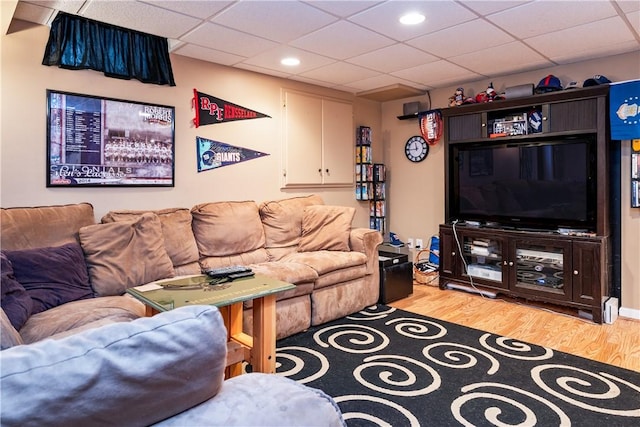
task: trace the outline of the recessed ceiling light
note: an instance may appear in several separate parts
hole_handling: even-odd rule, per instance
[[[287,66],[296,66],[300,64],[300,60],[296,58],[292,57],[288,57],[281,60],[281,64]]]
[[[416,12],[412,12],[404,15],[399,19],[400,22],[405,25],[415,25],[420,23],[424,21],[425,20],[425,16],[421,14]]]

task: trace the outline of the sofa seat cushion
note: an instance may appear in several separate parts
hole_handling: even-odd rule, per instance
[[[79,229],[79,235],[82,247],[88,267],[91,284],[97,296],[107,296],[122,295],[128,288],[165,278],[173,277],[175,273],[172,262],[165,248],[161,222],[157,215],[150,213],[145,213],[134,220],[92,225]]]
[[[259,209],[260,217],[264,228],[266,247],[271,248],[289,247],[298,245],[302,231],[302,220],[304,209],[308,206],[325,204],[319,195],[310,195],[301,197],[294,197],[280,200],[266,201],[260,204]]]
[[[224,382],[220,391],[212,403],[206,402],[187,411],[161,422],[156,426],[250,426],[254,425],[273,426],[341,427],[346,425],[337,405],[333,399],[320,390],[308,387],[282,376],[257,373],[252,373],[235,377]]]
[[[294,284],[312,282],[318,278],[318,273],[312,268],[305,264],[297,262],[265,262],[261,263],[248,265],[254,272],[286,282]]]
[[[264,248],[260,248],[248,252],[225,256],[205,257],[201,258],[199,262],[203,270],[214,268],[224,267],[234,265],[245,265],[261,263],[268,261],[269,257],[268,254]]]
[[[316,281],[314,285],[314,290],[354,280],[363,278],[366,274],[366,265],[358,265],[328,272],[320,276]]]
[[[78,230],[84,226],[95,224],[93,206],[87,202],[75,204],[38,207],[28,207],[4,208],[0,209],[0,223],[2,239],[2,250],[18,250],[35,248],[60,246],[67,243],[78,242]]]
[[[169,208],[151,211],[131,210],[121,210],[108,212],[101,220],[104,223],[120,221],[131,221],[136,219],[146,212],[151,212],[157,215],[161,223],[165,246],[167,253],[175,267],[197,262],[199,258],[197,244],[192,229],[192,217],[189,209],[185,208]]]
[[[103,297],[74,301],[31,316],[19,332],[25,343],[33,343],[52,336],[81,328],[88,324],[99,320],[106,319],[110,322],[130,321],[145,316],[145,308],[143,304],[128,295],[120,296]]]
[[[222,318],[217,308],[210,306],[188,306],[129,322],[112,324],[58,340],[46,340],[30,345],[16,346],[0,352],[1,396],[2,405],[0,409],[3,426],[37,425],[42,426],[65,426],[150,425],[198,405],[216,395],[222,386],[226,361],[227,335]]]
[[[11,263],[16,280],[25,288],[33,302],[32,315],[58,306],[68,302],[93,297],[94,293],[89,283],[89,279],[83,251],[77,241],[57,247],[49,247],[10,251],[5,252]]]
[[[241,254],[263,248],[265,243],[264,230],[260,218],[257,204],[253,201],[234,201],[232,202],[216,202],[197,205],[191,208],[193,232],[196,238],[200,257],[220,257]]]
[[[321,251],[315,251],[313,252],[302,252],[292,253],[282,258],[283,262],[292,262],[304,264],[315,270],[319,276],[323,275],[329,272],[355,266],[366,265],[367,261],[366,255],[360,252]]]

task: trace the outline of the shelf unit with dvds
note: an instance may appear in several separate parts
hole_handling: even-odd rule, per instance
[[[375,163],[373,166],[373,179],[372,183],[373,193],[373,197],[369,199],[370,221],[370,228],[380,231],[384,235],[386,231],[386,172],[384,164]]]
[[[356,200],[361,201],[366,201],[373,197],[373,167],[371,147],[371,128],[364,126],[359,126],[356,130],[355,164]]]
[[[355,165],[356,185],[356,201],[369,201],[370,221],[370,228],[380,231],[384,235],[386,231],[386,185],[385,181],[386,177],[385,164],[373,163],[372,158],[372,132],[370,127],[364,126],[359,126],[356,130]]]

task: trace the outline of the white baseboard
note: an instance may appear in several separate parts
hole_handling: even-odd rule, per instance
[[[640,320],[640,310],[622,307],[619,310],[619,316],[633,319]]]

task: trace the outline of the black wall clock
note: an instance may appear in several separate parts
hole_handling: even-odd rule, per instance
[[[413,162],[419,162],[425,159],[429,152],[429,147],[425,140],[422,136],[411,136],[407,141],[405,145],[405,154],[408,159]]]

